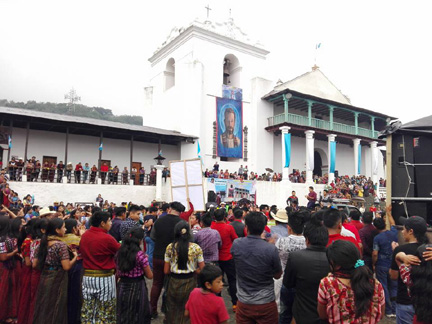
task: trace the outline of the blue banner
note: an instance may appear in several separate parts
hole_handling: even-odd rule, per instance
[[[335,173],[335,169],[336,153],[336,143],[335,141],[331,141],[330,144],[330,172],[328,173]]]
[[[217,98],[216,102],[217,122],[217,155],[221,157],[239,158],[243,158],[243,125],[242,102],[236,100],[221,98]]]
[[[284,134],[285,154],[285,163],[284,167],[287,168],[290,166],[291,147],[291,134],[289,133],[285,133],[287,134]]]
[[[361,173],[361,156],[362,148],[360,143],[358,146],[358,169],[357,171],[360,176]]]

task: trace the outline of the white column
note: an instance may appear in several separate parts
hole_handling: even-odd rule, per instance
[[[328,184],[331,184],[334,179],[334,173],[330,173],[331,157],[331,152],[330,143],[334,141],[337,136],[338,135],[333,134],[329,134],[328,136],[327,134],[328,140]]]
[[[314,159],[314,139],[313,135],[316,131],[309,130],[305,131],[306,139],[306,183],[313,183],[313,179]]]
[[[153,166],[156,168],[156,195],[155,199],[158,201],[161,201],[162,199],[162,170],[166,167],[163,165],[157,165]]]
[[[372,180],[375,186],[376,183],[377,185],[378,179],[378,153],[377,144],[379,144],[375,141],[373,141],[370,143],[371,153],[371,170]]]
[[[357,176],[358,174],[358,150],[359,150],[358,148],[360,144],[361,139],[353,139],[353,143],[354,159],[354,175]]]
[[[289,167],[285,167],[285,160],[286,156],[285,147],[285,134],[288,134],[291,127],[285,126],[279,128],[281,131],[282,151],[282,181],[288,181],[289,183]]]

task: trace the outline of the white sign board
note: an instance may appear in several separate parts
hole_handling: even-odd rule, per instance
[[[203,183],[202,163],[200,159],[191,159],[193,160],[170,161],[170,173],[171,185],[172,201],[179,201],[188,209],[187,197],[194,206],[194,210],[201,211],[205,210],[205,205]]]

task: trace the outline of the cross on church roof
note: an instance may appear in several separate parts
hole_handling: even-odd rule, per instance
[[[208,4],[205,8],[207,9],[207,20],[209,17],[209,12],[212,10]]]

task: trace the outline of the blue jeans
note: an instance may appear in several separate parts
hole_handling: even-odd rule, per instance
[[[279,324],[282,324],[291,323],[293,316],[292,309],[295,298],[295,289],[293,288],[287,288],[283,285],[282,285],[280,297],[280,305]]]
[[[149,237],[145,237],[145,240],[147,249],[146,254],[147,252],[150,267],[153,271],[153,253],[155,244],[153,240]]]
[[[397,324],[412,324],[415,313],[413,305],[410,305],[396,304],[396,308]]]
[[[385,311],[386,315],[396,314],[396,304],[395,300],[397,293],[397,280],[390,280],[389,269],[390,268],[386,267],[376,266],[375,273],[376,271],[376,276],[377,280],[381,283],[385,294],[385,298],[386,306]]]

